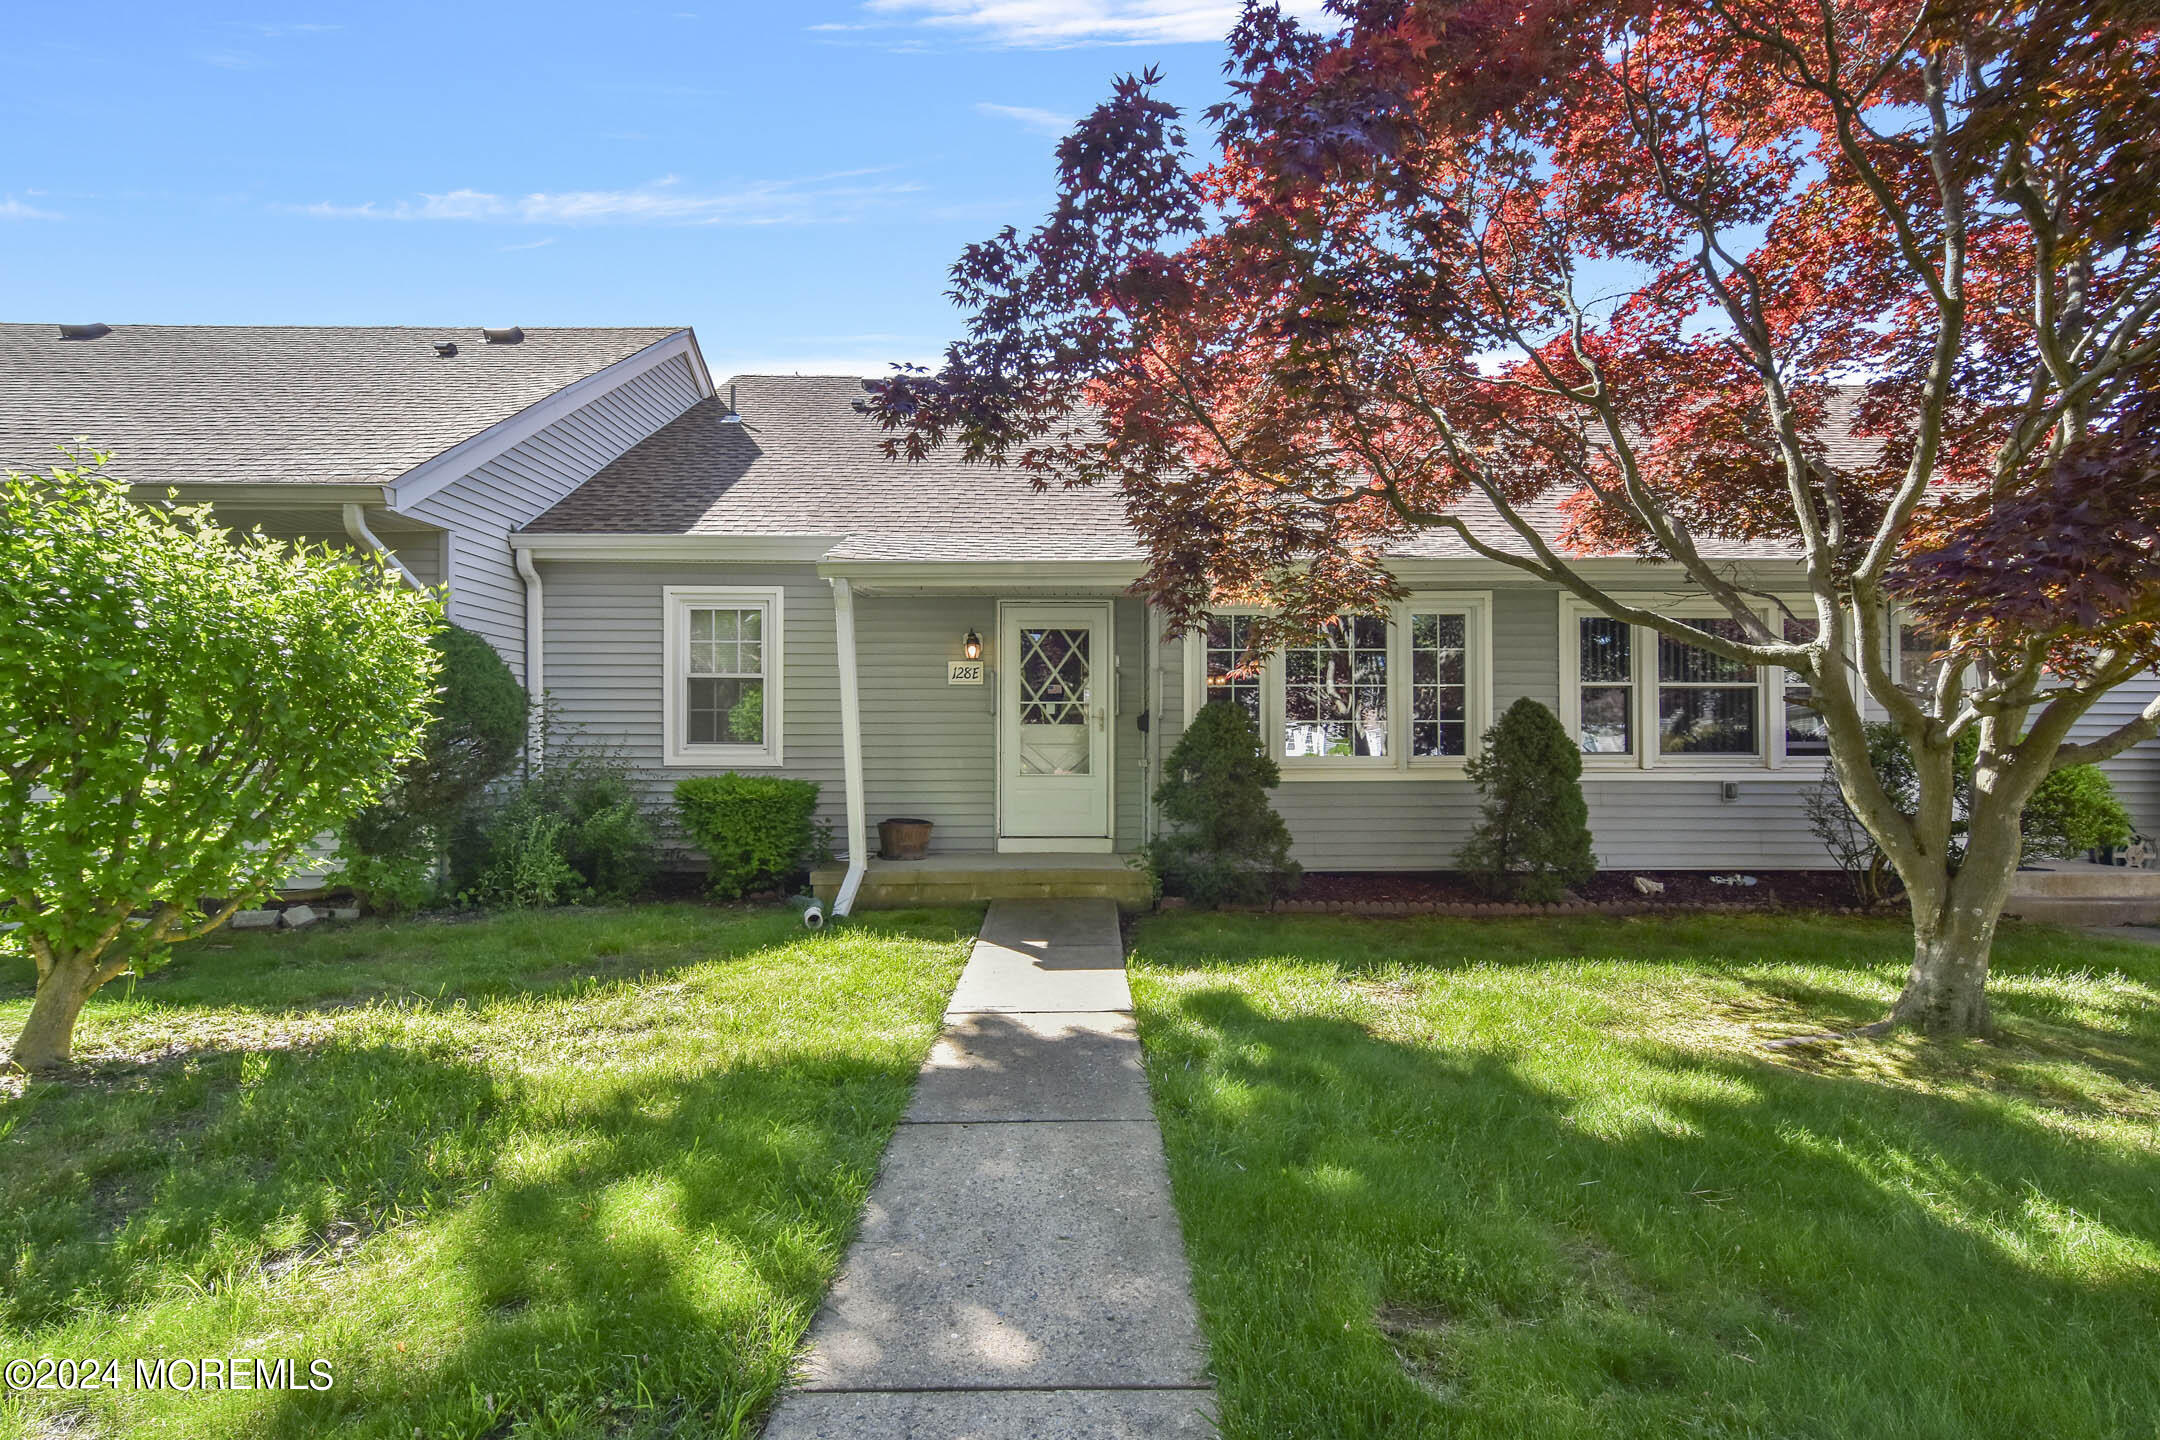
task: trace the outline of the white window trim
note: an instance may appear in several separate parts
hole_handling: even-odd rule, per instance
[[[1756,773],[1784,765],[1783,668],[1757,665],[1757,723],[1760,748],[1756,753],[1721,755],[1665,755],[1657,749],[1658,723],[1657,631],[1637,625],[1631,644],[1635,752],[1631,754],[1581,754],[1584,774],[1621,775],[1662,771],[1696,776],[1717,772]],[[1561,596],[1558,635],[1562,725],[1580,748],[1580,620],[1604,615],[1604,611],[1574,596]],[[1660,599],[1659,612],[1681,619],[1729,617],[1729,612],[1712,601],[1694,601],[1674,607]],[[1772,606],[1757,609],[1767,625],[1775,623]]]
[[[663,764],[709,768],[774,767],[783,764],[784,590],[780,587],[701,587],[663,586]],[[764,608],[764,655],[765,744],[687,744],[683,693],[687,678],[688,616],[692,608]]]
[[[1461,779],[1468,762],[1480,752],[1483,734],[1493,720],[1492,596],[1490,591],[1421,591],[1387,607],[1389,690],[1388,757],[1287,757],[1283,751],[1285,675],[1279,652],[1261,667],[1261,726],[1267,754],[1278,763],[1284,782],[1401,780],[1406,778]],[[1409,615],[1420,613],[1462,613],[1466,618],[1466,754],[1462,756],[1410,757],[1411,668]],[[1189,632],[1185,646],[1185,687],[1192,713],[1207,701],[1204,633]],[[1212,614],[1245,615],[1265,613],[1256,606],[1223,606]]]

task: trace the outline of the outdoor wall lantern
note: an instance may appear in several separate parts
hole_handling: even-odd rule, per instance
[[[962,647],[964,658],[968,660],[979,660],[982,655],[982,641],[978,634],[970,627],[964,638]]]

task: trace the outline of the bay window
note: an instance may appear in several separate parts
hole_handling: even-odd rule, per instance
[[[1489,596],[1465,594],[1420,596],[1376,614],[1339,616],[1316,637],[1265,656],[1250,672],[1238,673],[1249,655],[1253,614],[1228,611],[1211,616],[1189,649],[1194,661],[1188,683],[1203,700],[1235,703],[1247,712],[1287,778],[1398,775],[1423,768],[1460,769],[1490,718]]]

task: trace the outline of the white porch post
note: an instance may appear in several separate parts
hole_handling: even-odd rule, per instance
[[[848,915],[867,870],[866,826],[858,676],[852,588],[847,578],[831,578],[834,602],[843,746],[844,783],[848,830],[848,868],[832,908],[833,916]]]

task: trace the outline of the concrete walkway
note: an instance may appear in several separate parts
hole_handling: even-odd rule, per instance
[[[1196,1440],[1213,1435],[1210,1386],[1178,1227],[1135,1035],[1115,906],[1106,900],[995,902],[947,1010],[946,1023],[870,1195],[862,1231],[812,1329],[803,1386],[781,1399],[765,1439],[1051,1440]]]

